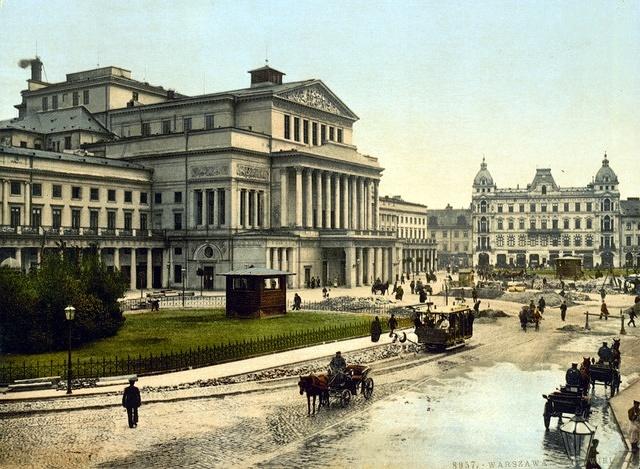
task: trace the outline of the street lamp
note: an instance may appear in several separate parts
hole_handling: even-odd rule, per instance
[[[576,415],[560,427],[560,431],[567,454],[574,464],[575,467],[581,467],[581,462],[585,459],[594,436],[596,429],[591,427],[587,421],[581,416]]]
[[[71,349],[71,329],[72,321],[74,320],[76,308],[70,305],[64,309],[67,321],[68,327],[68,355],[67,378],[67,394],[72,394],[71,386],[72,372]]]
[[[185,282],[186,268],[182,267],[184,268],[181,268],[182,278],[182,306],[184,309],[185,305]]]

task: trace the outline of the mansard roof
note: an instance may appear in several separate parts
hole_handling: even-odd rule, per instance
[[[542,186],[549,186],[553,188],[553,190],[558,190],[558,186],[555,181],[551,173],[551,168],[538,168],[534,177],[533,181],[528,186],[529,191],[534,191]]]
[[[83,106],[40,112],[30,114],[22,119],[15,118],[8,120],[0,121],[0,130],[5,129],[13,129],[42,134],[46,134],[75,131],[79,130],[107,134],[112,134]]]
[[[640,217],[640,199],[636,197],[634,198],[630,198],[626,200],[620,200],[620,207],[622,216],[633,217]]]

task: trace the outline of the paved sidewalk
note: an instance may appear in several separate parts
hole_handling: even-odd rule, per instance
[[[176,386],[202,380],[206,380],[256,372],[267,369],[315,359],[327,358],[327,364],[336,351],[340,350],[348,362],[349,358],[348,353],[368,348],[380,346],[391,343],[391,338],[384,333],[378,343],[372,343],[370,337],[357,338],[338,341],[333,341],[313,346],[215,365],[170,373],[140,377],[136,386],[143,387]],[[65,391],[51,390],[46,390],[15,392],[9,392],[0,395],[0,403],[18,400],[57,398],[94,395],[122,391],[123,384],[93,388],[82,388],[74,390],[71,396],[67,395]],[[407,333],[413,329],[407,329]]]
[[[623,438],[628,449],[632,448],[631,447],[629,422],[628,417],[628,410],[633,404],[633,400],[640,400],[640,378],[620,392],[614,397],[609,400],[609,403],[620,429]],[[630,467],[635,462],[633,467],[637,467],[637,456],[633,462],[633,456],[629,451],[628,457],[625,461],[626,465],[621,467]]]

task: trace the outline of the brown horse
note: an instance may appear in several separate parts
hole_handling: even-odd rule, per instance
[[[308,376],[300,376],[300,379],[298,383],[300,395],[306,393],[308,406],[308,415],[311,415],[311,398],[313,398],[313,415],[316,411],[316,397],[319,397],[318,411],[323,404],[328,404],[328,377],[323,374],[318,375],[312,374]]]
[[[581,377],[581,385],[584,396],[587,394],[591,383],[590,373],[590,369],[591,361],[590,357],[583,357],[583,361],[579,369]]]
[[[615,339],[614,337],[613,341],[612,350],[612,363],[615,368],[619,369],[620,367],[621,358],[620,347],[620,339]]]

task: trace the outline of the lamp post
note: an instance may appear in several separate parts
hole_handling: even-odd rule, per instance
[[[185,284],[186,268],[183,267],[181,270],[182,276],[182,306],[184,309],[185,305]]]
[[[71,386],[72,372],[71,349],[71,326],[74,319],[76,309],[70,305],[65,308],[65,315],[67,320],[68,328],[68,355],[67,378],[67,389],[66,394],[72,394]]]
[[[582,416],[576,415],[560,427],[560,430],[564,446],[568,456],[572,461],[575,467],[582,467],[582,463],[585,459],[595,434],[596,428],[591,426]]]

